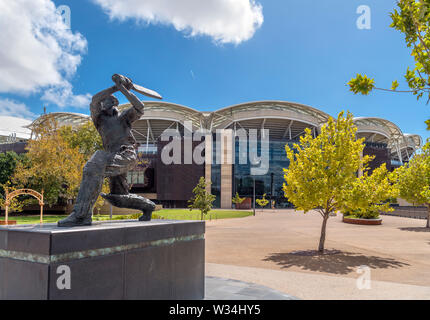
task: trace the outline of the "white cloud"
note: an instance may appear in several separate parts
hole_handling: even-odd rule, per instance
[[[73,102],[80,102],[88,96],[74,96],[72,90],[70,79],[76,72],[82,58],[82,54],[86,53],[87,41],[81,34],[72,32],[63,21],[60,15],[56,13],[56,8],[52,0],[0,0],[0,92],[28,95],[46,90],[63,93],[58,95],[59,100],[55,101],[56,104],[74,106],[68,103]]]
[[[25,104],[21,103],[8,99],[0,99],[0,115],[3,116],[11,116],[28,119],[33,119],[37,116],[35,114],[31,112]]]
[[[69,82],[65,81],[62,85],[52,87],[46,90],[41,99],[50,103],[56,104],[60,107],[74,106],[77,107],[84,107],[89,106],[91,99],[91,94],[79,95],[74,95],[72,86]]]
[[[254,0],[160,0],[93,0],[104,9],[111,19],[118,19],[121,21],[131,18],[141,22],[157,24],[158,23],[172,25],[179,31],[184,31],[191,36],[206,35],[211,37],[218,43],[231,43],[238,44],[251,38],[263,22],[262,6]]]

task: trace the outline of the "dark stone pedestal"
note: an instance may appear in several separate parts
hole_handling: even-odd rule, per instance
[[[154,220],[150,222],[118,221],[96,223],[92,226],[72,228],[58,228],[56,224],[9,226],[0,227],[0,299],[80,299],[204,299],[204,241],[205,226],[204,222]],[[64,284],[64,269],[63,265],[70,268],[70,289],[59,289],[57,285],[58,280]]]

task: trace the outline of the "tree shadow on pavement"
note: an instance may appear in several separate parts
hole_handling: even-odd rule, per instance
[[[418,232],[430,232],[430,228],[422,227],[401,227],[403,228],[398,228],[403,231]]]
[[[381,268],[398,268],[410,265],[393,259],[374,256],[367,256],[357,253],[346,252],[337,250],[325,250],[324,255],[315,250],[308,250],[306,251],[296,251],[288,253],[274,253],[265,258],[264,261],[269,261],[274,262],[283,268],[289,268],[295,266],[306,270],[338,274],[347,274],[356,271],[356,268],[362,266],[367,266],[374,269]]]

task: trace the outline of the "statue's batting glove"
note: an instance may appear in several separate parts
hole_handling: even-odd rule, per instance
[[[131,79],[127,77],[122,77],[124,78],[123,81],[123,85],[129,90],[131,90],[133,87],[133,83]]]
[[[118,85],[122,83],[123,82],[121,80],[122,76],[118,74],[114,74],[112,77],[113,82]]]
[[[123,86],[129,90],[132,89],[133,85],[133,83],[131,79],[122,75],[118,74],[114,74],[112,77],[112,80],[118,85],[122,84]]]

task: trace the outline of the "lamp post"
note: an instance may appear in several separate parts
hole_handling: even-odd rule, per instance
[[[253,177],[253,212],[254,216],[256,215],[255,206],[255,177]]]
[[[271,185],[270,200],[270,209],[273,209],[272,205],[273,203],[273,197],[274,189],[273,191],[274,181],[274,174],[272,171],[271,176]]]

